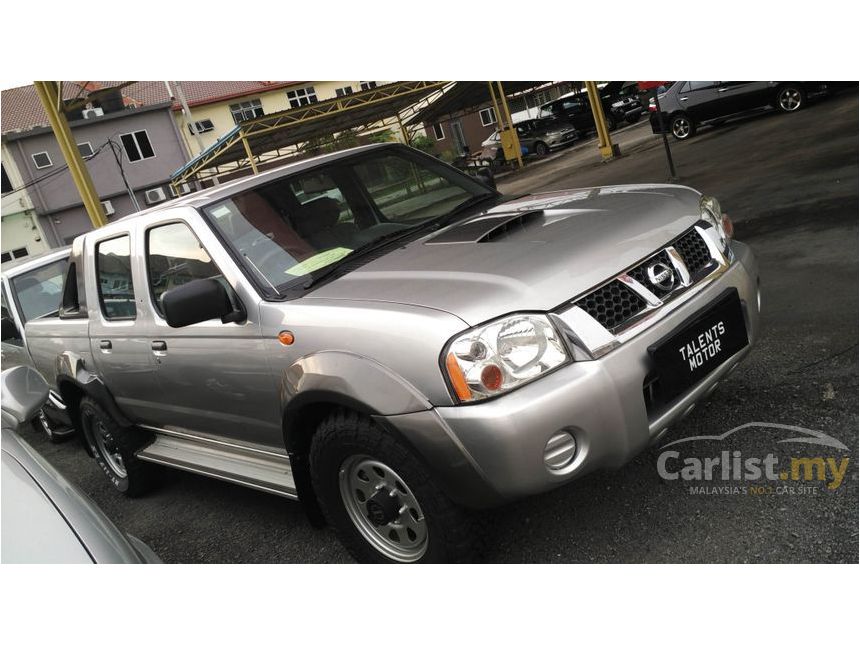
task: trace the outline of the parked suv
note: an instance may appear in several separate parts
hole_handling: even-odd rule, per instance
[[[777,81],[678,81],[664,93],[659,96],[663,123],[677,140],[692,138],[700,125],[721,123],[731,116],[758,108],[773,107],[782,112],[793,112],[802,108],[810,96],[827,92],[827,84],[821,82]],[[655,102],[652,98],[650,121],[654,133],[660,133],[660,120],[657,114]]]
[[[116,488],[130,496],[143,493],[154,475],[151,463],[192,471],[302,501],[312,517],[322,514],[357,560],[408,562],[470,560],[478,556],[474,511],[555,488],[599,468],[618,467],[667,433],[748,354],[759,333],[758,267],[750,248],[731,239],[731,224],[716,200],[676,185],[632,185],[506,197],[438,160],[399,144],[379,144],[314,158],[202,191],[89,232],[74,241],[59,317],[28,322],[28,340],[37,365],[51,370],[91,454]]]

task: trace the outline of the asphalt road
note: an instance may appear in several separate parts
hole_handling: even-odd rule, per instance
[[[718,197],[736,223],[736,236],[753,247],[760,261],[763,299],[762,338],[746,362],[663,441],[722,432],[752,422],[787,424],[823,432],[848,446],[843,451],[797,443],[776,443],[787,435],[767,429],[740,432],[718,446],[705,446],[685,454],[716,455],[725,448],[749,456],[820,456],[850,459],[841,486],[830,491],[824,482],[812,482],[816,492],[690,495],[688,482],[662,480],[656,468],[661,446],[653,447],[618,471],[597,473],[558,490],[490,513],[488,520],[492,529],[485,557],[487,562],[858,562],[858,99],[850,93],[814,104],[794,115],[763,114],[730,122],[672,146],[681,182]],[[75,443],[54,445],[35,433],[27,437],[47,458],[88,493],[121,528],[143,539],[167,562],[350,562],[331,532],[311,528],[297,503],[179,471],[166,471],[162,487],[144,499],[128,500],[117,494]],[[584,142],[505,179],[499,189],[514,192],[637,182],[664,182],[668,174],[660,140],[641,124],[617,133],[625,156],[608,164],[599,163],[593,142]]]

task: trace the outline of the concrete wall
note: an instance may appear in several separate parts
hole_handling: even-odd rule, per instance
[[[4,253],[11,250],[25,248],[30,256],[49,249],[49,242],[44,233],[36,216],[27,189],[7,193],[2,196],[2,225],[0,225],[0,245]],[[2,165],[12,185],[13,189],[20,188],[24,183],[14,158],[4,142],[2,146]]]
[[[482,125],[479,112],[486,107],[491,107],[492,103],[480,107],[474,112],[460,117],[447,119],[440,122],[444,131],[445,138],[437,142],[433,129],[433,123],[425,124],[425,134],[434,144],[434,153],[441,155],[446,151],[450,154],[457,154],[452,123],[459,122],[466,142],[471,153],[481,152],[482,142],[492,134],[498,125],[495,123],[486,126]]]
[[[66,164],[50,128],[41,128],[23,134],[9,133],[4,143],[13,157],[25,182],[40,180],[28,190],[45,232],[52,246],[61,245],[92,227],[69,171],[55,172]],[[168,105],[124,111],[94,119],[71,122],[72,133],[78,144],[89,142],[95,152],[110,139],[118,143],[122,134],[142,130],[146,131],[155,156],[131,163],[121,147],[118,152],[128,182],[138,197],[141,208],[147,207],[143,194],[146,189],[161,185],[167,190],[169,174],[188,160],[187,152],[181,142]],[[116,212],[109,220],[135,212],[110,146],[105,146],[98,154],[85,162],[101,200],[111,200]],[[49,168],[37,169],[31,155],[46,151],[53,162]]]

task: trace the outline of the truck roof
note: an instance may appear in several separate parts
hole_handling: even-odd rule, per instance
[[[189,206],[197,208],[219,201],[233,195],[250,189],[258,185],[266,183],[279,176],[287,176],[335,161],[362,153],[375,148],[391,147],[403,145],[396,143],[377,143],[357,147],[346,150],[334,152],[280,166],[251,176],[239,178],[217,186],[211,187],[165,203],[119,218],[117,222],[139,217],[153,213],[182,206]]]

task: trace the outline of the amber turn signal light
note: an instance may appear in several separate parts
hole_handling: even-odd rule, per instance
[[[295,340],[294,334],[292,332],[284,330],[278,334],[278,338],[279,342],[283,345],[288,346],[293,344]]]
[[[451,383],[458,398],[461,402],[471,400],[472,394],[470,389],[466,381],[465,376],[454,354],[450,352],[446,358],[446,367]]]

